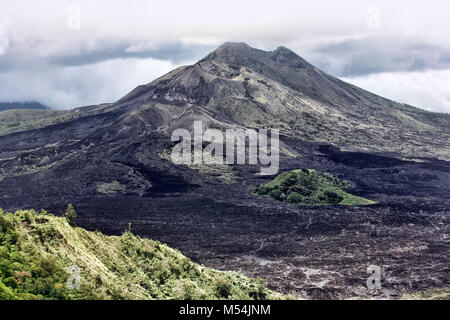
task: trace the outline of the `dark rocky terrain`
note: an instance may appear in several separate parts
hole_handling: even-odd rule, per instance
[[[227,43],[194,65],[179,68],[147,85],[140,86],[117,102],[72,112],[70,118],[35,130],[21,131],[0,136],[0,207],[10,210],[21,208],[43,208],[62,213],[68,203],[73,203],[79,215],[78,224],[91,230],[97,229],[110,234],[121,234],[131,221],[135,233],[170,244],[197,262],[220,269],[243,271],[246,275],[264,277],[273,289],[314,298],[379,297],[397,297],[404,293],[448,286],[449,273],[450,153],[450,115],[428,112],[388,100],[343,82],[317,69],[285,47],[269,52],[253,49],[244,44]],[[323,170],[353,183],[349,193],[377,201],[375,205],[357,207],[333,206],[296,206],[253,195],[254,187],[272,178],[257,176],[259,166],[243,165],[190,167],[174,165],[167,156],[172,129],[191,128],[193,120],[202,120],[211,128],[279,128],[281,143],[280,172],[301,168]],[[366,268],[370,265],[383,266],[382,290],[371,294],[366,288]]]

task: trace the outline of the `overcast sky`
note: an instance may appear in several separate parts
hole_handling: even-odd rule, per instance
[[[200,1],[155,1],[133,0],[122,1],[0,0],[0,101],[20,101],[35,100],[61,109],[115,101],[138,85],[147,83],[180,65],[194,63],[225,41],[242,41],[260,49],[273,50],[281,45],[288,47],[310,62],[327,72],[366,89],[395,100],[435,111],[450,112],[450,2],[445,0],[421,1],[374,1],[357,0],[325,1],[242,0]]]

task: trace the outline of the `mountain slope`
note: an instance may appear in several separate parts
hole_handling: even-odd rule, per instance
[[[177,251],[158,242],[140,238],[128,232],[119,237],[107,237],[98,232],[89,232],[83,229],[70,226],[66,219],[32,211],[18,211],[14,214],[6,213],[0,210],[0,300],[5,299],[267,299],[283,297],[265,288],[262,282],[249,279],[238,273],[216,271],[194,263]],[[76,269],[80,270],[79,288],[69,288],[66,283],[77,286],[77,281],[72,277]]]
[[[16,109],[41,110],[47,110],[51,109],[47,106],[37,102],[0,102],[0,112],[2,111]]]
[[[181,120],[193,112],[220,121],[222,125],[210,124],[214,126],[222,127],[228,124],[249,127],[280,128],[281,133],[312,141],[328,142],[343,147],[357,148],[366,150],[396,152],[413,157],[418,156],[438,157],[449,160],[450,122],[450,115],[431,113],[383,98],[344,82],[325,73],[310,64],[288,49],[281,47],[271,52],[266,52],[252,48],[242,43],[226,43],[194,65],[179,68],[145,86],[140,86],[119,101],[121,105],[136,108],[143,105],[153,106],[158,104],[178,106],[171,114],[173,119],[155,124],[154,128],[166,128],[170,130],[186,123]]]
[[[278,128],[282,134],[304,140],[329,143],[349,151],[395,152],[400,157],[428,157],[449,160],[450,136],[450,115],[429,112],[383,98],[335,78],[316,68],[285,47],[268,52],[252,48],[243,43],[226,43],[195,64],[178,68],[146,85],[139,86],[114,104],[90,109],[99,111],[86,113],[86,115],[108,112],[114,112],[121,115],[110,130],[124,130],[124,133],[156,131],[167,135],[177,128],[191,128],[193,120],[202,120],[209,126],[221,129],[236,126],[254,128]],[[32,122],[2,120],[10,115],[0,116],[0,134],[29,130],[76,119],[85,113],[68,111],[60,114],[42,117]]]

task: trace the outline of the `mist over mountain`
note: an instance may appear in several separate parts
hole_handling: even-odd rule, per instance
[[[309,297],[334,298],[369,295],[361,287],[360,280],[366,276],[366,264],[375,261],[393,267],[383,295],[387,297],[438,286],[429,277],[446,284],[446,260],[441,248],[448,230],[450,171],[450,115],[433,113],[386,99],[342,81],[318,69],[287,48],[282,47],[268,52],[252,48],[243,43],[226,43],[195,64],[178,68],[148,84],[139,86],[117,102],[75,109],[65,113],[51,113],[28,119],[14,130],[0,131],[0,207],[9,210],[36,208],[61,213],[70,202],[78,209],[80,226],[118,235],[131,221],[137,234],[162,241],[180,250],[195,261],[212,267],[243,271],[246,275],[266,277],[271,287],[285,293],[306,293]],[[373,200],[376,204],[366,206],[297,206],[256,195],[254,189],[275,177],[259,177],[259,167],[254,165],[188,166],[175,164],[170,160],[171,134],[177,128],[192,130],[193,122],[201,120],[209,128],[260,128],[280,130],[280,173],[305,168],[325,171],[348,182],[350,194]],[[327,259],[316,259],[318,251]]]

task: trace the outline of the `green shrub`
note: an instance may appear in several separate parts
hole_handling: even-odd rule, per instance
[[[285,180],[281,183],[281,186],[287,188],[296,184],[297,182],[297,174],[293,173],[294,172],[290,172],[285,176]]]
[[[217,297],[227,299],[231,294],[231,287],[227,280],[223,278],[219,278],[216,283],[215,288],[215,292]]]
[[[351,187],[350,183],[339,179],[327,173],[314,170],[302,169],[295,170],[281,174],[266,184],[257,186],[255,190],[256,194],[267,196],[279,201],[285,201],[291,204],[320,205],[333,205],[337,204],[346,205],[369,205],[374,203],[373,201],[352,195],[342,190]]]
[[[179,280],[177,286],[175,287],[174,294],[176,299],[183,300],[193,300],[198,299],[197,290],[196,286],[195,285],[192,281],[186,280]]]
[[[303,201],[303,196],[296,192],[290,192],[288,195],[287,200],[288,202],[293,204],[302,203]]]
[[[286,196],[282,191],[281,189],[277,188],[276,188],[269,192],[269,196],[277,200],[281,200],[280,201],[284,200]]]
[[[42,243],[50,242],[55,239],[56,233],[56,231],[51,226],[45,225],[41,225],[35,229]]]
[[[255,190],[256,193],[260,195],[265,195],[269,193],[270,192],[270,188],[263,185],[258,185]]]
[[[25,210],[24,218],[26,222],[30,224],[34,223],[35,219],[35,217],[36,215],[34,210],[27,210],[26,212]]]
[[[259,287],[255,282],[241,275],[213,270],[196,264],[180,253],[159,242],[140,238],[128,232],[119,237],[108,237],[96,232],[90,232],[69,225],[60,217],[49,214],[45,216],[24,210],[14,215],[1,213],[0,218],[0,299],[183,299],[255,299],[266,295],[270,298],[278,296],[263,286]],[[82,274],[80,289],[69,289],[66,284],[70,274],[66,271],[67,266],[79,264]],[[27,224],[23,220],[32,220],[36,222]]]
[[[65,213],[65,216],[68,222],[71,226],[75,226],[75,222],[77,215],[75,210],[72,204],[69,204]]]
[[[16,297],[12,289],[6,286],[0,279],[0,300],[11,300],[16,299]]]
[[[249,295],[255,300],[263,300],[267,299],[267,296],[265,288],[264,280],[260,278],[258,278],[256,283],[255,288],[253,291],[251,291]]]

